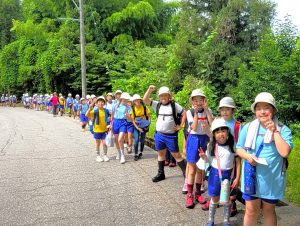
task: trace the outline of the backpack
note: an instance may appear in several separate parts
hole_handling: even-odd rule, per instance
[[[94,117],[92,123],[93,121],[93,127],[95,123],[98,125],[99,125],[99,119],[100,121],[99,116],[99,109],[97,108],[95,109],[94,110]],[[109,111],[105,108],[104,107],[105,118],[105,122],[108,123],[109,123]]]
[[[178,114],[177,112],[176,114],[176,110],[175,101],[173,100],[170,102],[169,102],[171,105],[172,111],[172,115],[166,114],[159,114],[159,110],[161,106],[161,105],[160,101],[157,105],[156,110],[156,116],[158,117],[159,115],[168,116],[173,116],[174,121],[176,125],[180,125],[181,123],[182,116],[182,112]]]
[[[146,113],[147,113],[146,105],[143,103],[142,103],[144,111],[143,117],[144,115],[147,121],[149,119]],[[132,110],[133,113],[135,119],[136,117],[135,108],[133,105]]]
[[[240,121],[236,121],[234,127],[234,140],[236,144],[238,141],[238,137],[241,124],[241,122]]]

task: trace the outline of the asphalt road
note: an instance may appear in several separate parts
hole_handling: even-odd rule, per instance
[[[116,153],[114,148],[109,149],[110,162],[96,163],[96,159],[93,136],[88,132],[82,132],[79,123],[67,117],[55,117],[45,112],[38,112],[21,108],[10,108],[0,107],[0,126],[1,130],[0,147],[0,225],[206,225],[208,217],[206,212],[202,211],[199,204],[192,210],[186,209],[184,205],[185,196],[180,193],[183,182],[183,177],[178,167],[172,169],[167,166],[166,171],[167,180],[155,184],[150,179],[156,174],[157,168],[156,153],[149,149],[145,150],[144,158],[135,162],[132,155],[127,155],[127,161],[123,166],[114,158]],[[242,225],[243,211],[243,206],[239,205],[239,214],[231,219],[232,225]],[[222,225],[223,208],[219,208],[217,212],[216,223]],[[281,225],[299,225],[299,213],[294,218],[292,222],[297,222],[287,224],[279,217]]]

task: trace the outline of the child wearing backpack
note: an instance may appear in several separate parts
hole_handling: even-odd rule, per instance
[[[127,161],[125,160],[124,145],[124,136],[127,130],[127,118],[130,117],[130,105],[129,107],[127,103],[130,98],[130,95],[125,92],[121,94],[119,102],[113,107],[112,124],[112,130],[115,137],[115,141],[117,150],[117,154],[116,159],[119,160],[120,158],[120,163],[123,164]]]
[[[74,100],[71,93],[69,93],[67,98],[66,103],[68,111],[67,113],[69,114],[69,117],[71,117],[72,113]]]
[[[75,98],[73,102],[73,119],[75,122],[76,118],[80,115],[78,115],[78,111],[80,103],[80,97],[78,93],[77,95],[76,93]]]
[[[62,117],[64,113],[65,103],[65,99],[61,93],[59,95],[59,111],[61,115]]]
[[[156,87],[151,84],[145,94],[143,99],[146,105],[151,106],[154,110],[157,116],[156,127],[156,131],[154,136],[155,142],[155,148],[158,154],[158,174],[151,180],[154,182],[158,182],[165,179],[164,167],[165,163],[165,158],[166,152],[168,149],[176,160],[178,165],[181,169],[185,178],[186,162],[182,157],[179,151],[178,142],[178,131],[183,128],[184,122],[181,117],[186,114],[183,108],[179,104],[174,102],[172,99],[171,93],[168,87],[161,87],[158,93],[159,101],[150,101],[150,95],[155,91]]]
[[[211,161],[211,167],[208,180],[208,193],[211,198],[209,208],[209,217],[208,221],[207,226],[213,226],[215,213],[218,206],[219,201],[223,204],[224,208],[224,215],[223,226],[230,226],[229,217],[230,219],[230,212],[231,202],[229,197],[230,191],[230,181],[232,180],[234,168],[234,160],[235,156],[234,145],[234,139],[231,133],[229,128],[226,124],[224,119],[220,118],[216,118],[212,123],[211,129],[212,133],[212,139],[210,142],[208,155],[202,155],[203,158]]]
[[[208,128],[211,124],[213,119],[212,111],[208,108],[207,103],[206,97],[200,89],[196,89],[192,91],[190,99],[192,105],[191,109],[187,111],[187,122],[189,126],[189,134],[186,141],[186,159],[188,167],[187,189],[188,191],[186,197],[186,208],[194,208],[194,197],[196,202],[203,204],[207,201],[205,199],[201,194],[201,185],[203,181],[204,171],[197,168],[196,164],[200,158],[199,152],[206,152],[207,146],[209,139],[209,133]],[[195,196],[193,193],[194,183],[196,184]]]
[[[82,130],[82,132],[85,132],[85,129],[88,122],[88,117],[86,117],[86,112],[87,112],[89,108],[89,104],[87,102],[86,104],[86,100],[85,98],[81,98],[80,100],[80,104],[78,110],[78,111],[80,115],[80,119]]]
[[[109,161],[109,157],[107,155],[107,146],[105,140],[107,134],[109,119],[109,112],[108,110],[104,108],[105,103],[105,99],[102,95],[96,99],[96,107],[94,107],[94,104],[90,104],[89,108],[86,113],[86,116],[92,120],[93,122],[93,129],[92,127],[94,137],[96,142],[96,151],[97,155],[96,160],[98,162],[107,162]],[[103,158],[100,154],[100,144],[102,144],[103,150]]]
[[[218,109],[219,111],[220,116],[224,119],[226,124],[229,128],[230,129],[230,133],[233,135],[235,144],[236,144],[238,140],[238,136],[241,129],[241,123],[235,119],[233,115],[235,111],[236,107],[234,100],[230,97],[225,97],[220,100]],[[239,184],[241,173],[241,159],[239,156],[235,156],[234,181],[233,179],[231,187],[232,191],[230,197],[232,203],[230,216],[232,217],[236,215],[237,214],[236,201],[237,192],[237,188]]]
[[[131,117],[133,121],[134,129],[134,160],[137,161],[137,160],[142,158],[143,154],[142,154],[144,149],[146,134],[148,132],[150,124],[150,111],[148,107],[143,103],[142,99],[139,94],[134,94],[133,99],[132,97],[133,103],[131,114]],[[140,153],[138,153],[138,148],[140,142]]]

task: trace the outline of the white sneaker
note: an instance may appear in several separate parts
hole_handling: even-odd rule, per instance
[[[104,162],[106,162],[110,161],[109,157],[106,155],[103,156]]]
[[[104,160],[99,156],[97,156],[96,159],[97,162],[103,162]]]
[[[120,151],[117,151],[116,160],[119,160],[120,158]]]
[[[124,155],[121,155],[120,163],[123,164],[126,162],[125,157]]]

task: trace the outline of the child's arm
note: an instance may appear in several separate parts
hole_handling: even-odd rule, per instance
[[[235,157],[236,171],[236,177],[231,186],[232,190],[234,188],[237,188],[239,186],[241,173],[241,158],[238,156]]]
[[[145,104],[149,106],[151,102],[150,99],[151,92],[152,94],[155,90],[157,88],[153,85],[150,85],[148,89],[144,95],[143,100]]]

